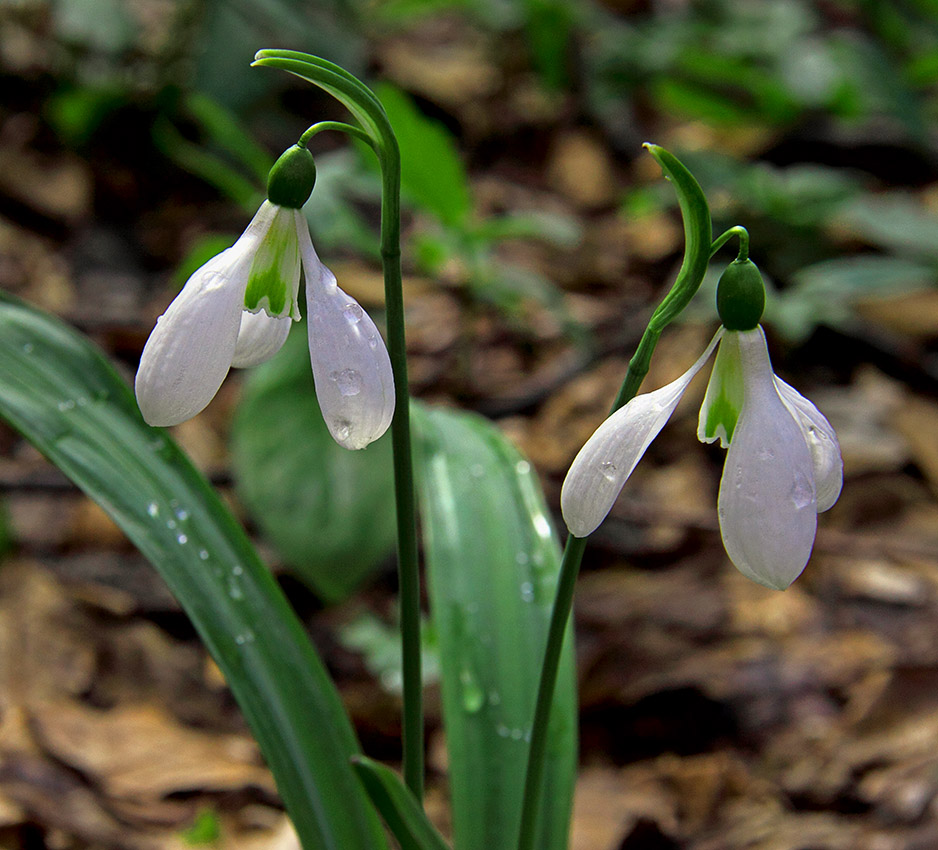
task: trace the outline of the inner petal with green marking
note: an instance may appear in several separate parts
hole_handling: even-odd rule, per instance
[[[703,442],[713,442],[719,438],[724,449],[729,446],[743,405],[744,397],[744,384],[736,334],[728,332],[721,341],[700,413],[698,437]]]
[[[249,279],[245,294],[244,309],[255,313],[263,310],[272,317],[281,318],[289,316],[296,320],[300,318],[297,302],[297,295],[300,266],[300,259],[294,212],[281,207],[256,252],[249,274]]]

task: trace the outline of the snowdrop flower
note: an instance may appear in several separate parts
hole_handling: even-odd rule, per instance
[[[653,392],[638,395],[609,417],[588,440],[572,464],[562,488],[561,505],[565,522],[573,536],[584,537],[593,532],[608,514],[624,484],[647,449],[672,414],[689,383],[720,345],[699,417],[698,438],[708,443],[718,439],[728,451],[719,491],[718,508],[722,538],[729,557],[744,576],[773,589],[785,589],[800,575],[809,560],[816,533],[817,515],[835,504],[842,486],[842,461],[836,433],[817,407],[773,373],[763,331],[758,324],[765,296],[757,309],[743,299],[732,298],[734,278],[750,274],[732,265],[726,283],[721,279],[718,307],[723,323],[699,359],[677,380]]]
[[[267,199],[236,243],[197,270],[158,321],[143,350],[134,388],[144,419],[153,426],[173,426],[199,413],[214,397],[231,367],[250,367],[270,359],[282,347],[293,321],[299,320],[298,295],[301,263],[305,274],[311,362],[320,406],[332,436],[347,449],[363,448],[386,431],[394,412],[393,379],[388,352],[373,322],[356,301],[337,287],[335,278],[316,256],[301,209],[312,189],[316,172],[307,149],[294,146],[278,160],[271,172]]]

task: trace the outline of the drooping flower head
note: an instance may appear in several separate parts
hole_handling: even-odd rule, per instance
[[[346,448],[363,448],[386,431],[394,411],[393,377],[387,350],[373,322],[356,301],[337,287],[335,278],[316,256],[301,209],[315,183],[315,164],[305,147],[293,146],[274,164],[268,184],[268,197],[236,243],[197,270],[158,321],[143,350],[135,383],[137,400],[145,420],[155,426],[173,426],[199,413],[214,397],[231,367],[251,367],[270,359],[282,347],[293,321],[299,320],[298,294],[301,264],[305,274],[312,365],[320,406],[333,437]]]
[[[689,383],[720,345],[699,417],[698,438],[706,442],[720,441],[728,451],[720,486],[718,508],[722,538],[729,557],[741,572],[761,585],[784,590],[800,575],[809,560],[816,533],[817,515],[834,505],[842,487],[842,462],[837,438],[829,422],[812,403],[773,373],[760,321],[764,296],[756,267],[748,261],[730,266],[718,289],[718,308],[723,323],[700,358],[679,379],[653,392],[636,396],[601,425],[576,456],[563,485],[561,504],[566,523],[572,535],[585,538],[602,523],[635,466],[672,414]]]

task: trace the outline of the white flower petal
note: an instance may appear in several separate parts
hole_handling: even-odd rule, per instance
[[[135,382],[135,392],[144,419],[153,426],[175,425],[199,413],[213,398],[229,370],[235,349],[248,274],[255,249],[273,222],[275,208],[266,201],[236,243],[206,263],[191,276],[180,293],[159,319],[143,350]]]
[[[562,513],[570,533],[577,537],[586,537],[598,527],[608,514],[624,484],[651,443],[669,419],[690,382],[708,359],[723,333],[720,328],[705,351],[689,370],[672,383],[652,392],[638,395],[604,421],[581,449],[571,465],[564,482],[561,495]]]
[[[721,346],[736,346],[743,371],[745,400],[727,456],[720,488],[718,509],[724,546],[735,566],[745,575],[760,584],[775,589],[785,589],[801,574],[809,559],[816,533],[817,505],[812,458],[799,424],[782,401],[777,391],[762,329],[744,332],[727,332]]]
[[[386,346],[374,322],[356,301],[339,288],[332,272],[321,263],[312,245],[305,222],[299,230],[300,246],[306,280],[307,305],[310,357],[317,397],[324,419],[334,439],[345,448],[361,449],[380,437],[390,425],[395,407],[393,374]]]
[[[271,317],[265,312],[254,313],[242,311],[240,325],[231,365],[236,368],[244,368],[256,366],[270,359],[280,350],[288,335],[293,322],[289,316],[282,318]]]
[[[241,262],[240,275],[226,263],[233,248],[220,254],[194,274],[157,323],[143,350],[135,382],[135,393],[145,421],[154,426],[175,425],[199,413],[214,397],[229,370],[236,345],[246,279],[247,265]]]
[[[815,405],[783,380],[775,376],[776,387],[783,402],[793,415],[800,426],[812,456],[819,513],[827,510],[835,504],[840,494],[843,483],[843,462],[839,442],[832,426]]]

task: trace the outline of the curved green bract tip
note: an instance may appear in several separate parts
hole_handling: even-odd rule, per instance
[[[273,67],[287,71],[319,87],[340,101],[355,118],[374,143],[375,150],[382,161],[395,159],[397,143],[383,107],[372,91],[357,78],[341,67],[324,59],[298,51],[275,49],[263,49],[256,54],[252,66]]]
[[[316,179],[316,169],[312,154],[304,147],[295,144],[281,155],[270,170],[267,183],[267,197],[274,204],[292,209],[301,209],[311,195]]]
[[[764,311],[765,303],[765,289],[763,279],[756,265],[749,259],[741,261],[737,259],[732,262],[722,274],[718,284],[716,299],[717,308],[722,324],[727,330],[746,331],[754,329],[758,324]]]
[[[676,280],[671,290],[654,313],[650,325],[659,331],[672,321],[687,305],[701,284],[708,266],[712,237],[711,215],[707,201],[697,181],[677,157],[662,147],[646,142],[644,146],[659,164],[675,188],[684,223],[685,241],[685,254]]]

